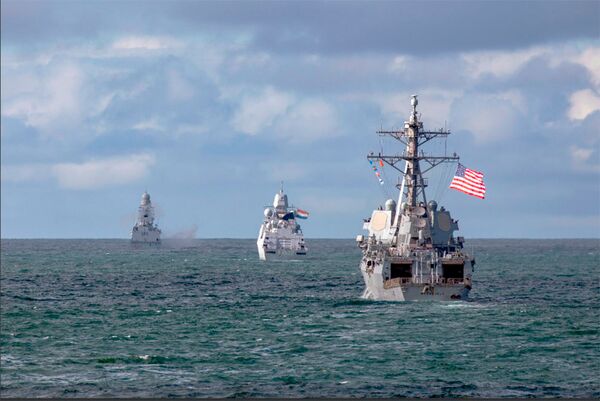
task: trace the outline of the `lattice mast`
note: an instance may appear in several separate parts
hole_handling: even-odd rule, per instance
[[[449,130],[429,131],[423,130],[423,124],[420,120],[416,109],[418,104],[417,95],[413,95],[411,100],[412,112],[409,121],[404,121],[404,130],[394,131],[376,131],[381,136],[389,136],[399,141],[405,145],[405,151],[400,155],[389,156],[380,154],[376,155],[372,153],[367,156],[371,160],[381,160],[401,173],[402,178],[396,186],[400,190],[398,204],[398,211],[404,202],[412,208],[416,207],[420,197],[426,206],[427,202],[425,190],[428,184],[423,175],[441,163],[458,161],[459,157],[455,153],[451,156],[433,156],[424,154],[419,148],[427,142],[437,137],[446,137],[451,134]],[[420,160],[428,164],[424,170],[421,169]],[[406,162],[403,170],[397,166],[402,161]],[[395,213],[397,222],[399,213]]]

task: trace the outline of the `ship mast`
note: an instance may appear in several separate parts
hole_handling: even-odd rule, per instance
[[[423,175],[441,163],[458,161],[459,157],[455,153],[451,156],[433,156],[424,154],[423,151],[419,151],[419,147],[432,139],[440,137],[446,137],[451,134],[449,130],[429,131],[423,130],[423,124],[420,120],[416,109],[418,104],[417,95],[413,95],[411,100],[412,112],[409,121],[404,121],[404,130],[394,131],[376,131],[381,136],[389,136],[399,141],[405,145],[405,150],[402,155],[394,155],[370,154],[366,157],[371,160],[381,160],[401,173],[402,181],[395,186],[400,190],[398,205],[394,225],[397,225],[400,208],[403,202],[412,208],[416,207],[420,196],[425,205],[427,203],[425,189],[428,184]],[[421,169],[420,161],[426,162],[425,170]],[[405,161],[404,170],[398,166],[401,161]]]
[[[142,194],[142,199],[140,205],[138,209],[138,217],[136,225],[141,226],[154,226],[154,211],[151,202],[149,194],[145,191],[143,195]]]

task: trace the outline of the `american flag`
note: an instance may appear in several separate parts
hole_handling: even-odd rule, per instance
[[[485,185],[483,181],[483,173],[469,169],[459,163],[454,177],[450,185],[450,188],[455,189],[464,193],[483,199],[485,198]]]

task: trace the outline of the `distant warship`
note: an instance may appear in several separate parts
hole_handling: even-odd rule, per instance
[[[428,181],[422,175],[441,163],[459,161],[455,152],[452,156],[427,156],[418,147],[435,138],[446,137],[451,133],[445,130],[425,131],[416,110],[418,104],[417,95],[412,95],[412,112],[409,121],[404,123],[404,129],[397,131],[377,131],[380,136],[390,136],[407,146],[402,154],[392,156],[369,154],[367,159],[372,163],[387,164],[401,173],[401,179],[396,187],[400,190],[398,204],[392,199],[385,201],[385,206],[373,211],[371,217],[364,221],[363,229],[368,230],[368,236],[359,235],[356,240],[362,252],[360,268],[366,287],[363,294],[364,299],[395,301],[416,300],[454,300],[467,298],[472,284],[471,280],[475,259],[463,251],[464,237],[454,237],[454,231],[458,229],[458,224],[443,207],[439,208],[435,200],[427,201],[425,190]],[[421,170],[420,161],[426,162],[425,169]],[[397,165],[405,161],[404,167]]]
[[[154,209],[151,204],[150,195],[145,191],[142,196],[140,205],[138,211],[137,221],[132,230],[131,235],[131,241],[135,243],[159,243],[161,231],[154,223]]]
[[[301,209],[288,206],[288,199],[282,187],[279,192],[275,195],[272,207],[266,207],[264,211],[264,221],[261,225],[257,242],[259,257],[262,260],[277,259],[292,259],[296,257],[302,257],[306,255],[307,251],[302,231],[296,219],[306,219],[309,213]]]

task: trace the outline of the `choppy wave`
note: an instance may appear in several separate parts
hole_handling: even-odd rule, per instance
[[[488,240],[472,241],[478,260],[471,301],[448,303],[398,303],[361,300],[363,285],[358,271],[359,251],[351,240],[309,240],[310,257],[300,262],[261,263],[257,257],[254,240],[188,240],[183,244],[171,239],[159,247],[133,247],[125,240],[2,240],[0,347],[1,397],[339,397],[348,396],[361,397],[600,397],[599,285],[600,248],[597,240],[558,241]]]

